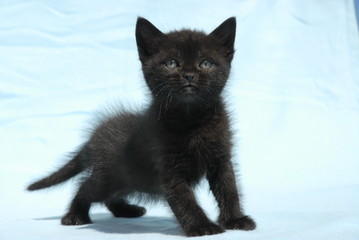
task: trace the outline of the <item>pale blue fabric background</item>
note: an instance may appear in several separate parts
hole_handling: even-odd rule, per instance
[[[87,226],[65,227],[58,223],[76,189],[76,182],[48,191],[27,193],[24,189],[29,182],[53,170],[66,159],[66,153],[73,151],[85,140],[87,125],[96,113],[109,106],[140,107],[146,103],[146,91],[136,50],[134,31],[137,16],[146,17],[164,32],[185,27],[200,29],[209,32],[230,16],[237,16],[236,52],[231,77],[225,95],[231,114],[235,136],[234,162],[239,166],[238,176],[244,197],[244,209],[258,222],[258,230],[251,232],[230,231],[211,239],[359,239],[359,58],[358,31],[353,0],[293,0],[157,1],[75,1],[15,0],[0,2],[0,176],[1,198],[0,239],[151,239],[184,238],[174,218],[165,205],[148,206],[149,212],[144,218],[132,220],[114,218],[101,206],[92,208],[91,216],[95,223]],[[198,200],[213,220],[217,215],[216,205],[205,183],[197,192]]]

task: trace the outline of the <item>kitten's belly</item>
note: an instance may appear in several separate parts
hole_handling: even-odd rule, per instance
[[[146,164],[144,165],[147,165],[146,168],[140,169],[143,170],[138,172],[136,177],[134,178],[133,179],[134,186],[136,190],[136,191],[151,194],[160,194],[164,191],[162,191],[162,186],[160,177],[160,173],[154,168]]]
[[[160,171],[155,160],[153,156],[146,154],[140,154],[142,155],[132,156],[133,158],[127,160],[132,163],[127,165],[127,170],[125,174],[127,185],[131,191],[141,192],[151,194],[162,194],[162,186],[161,182]]]

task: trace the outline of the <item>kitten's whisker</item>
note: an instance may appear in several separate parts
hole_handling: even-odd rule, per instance
[[[162,93],[163,91],[164,90],[170,86],[166,85],[163,87],[157,92],[156,97],[159,95],[160,95],[161,91]]]
[[[206,88],[207,92],[211,95],[209,96],[213,96],[214,95],[212,90],[208,87]]]
[[[162,107],[162,104],[160,104],[158,118],[158,120],[160,120]]]
[[[159,82],[160,82],[157,86],[152,89],[153,92],[165,84],[167,83],[165,82],[156,81]]]
[[[169,101],[169,97],[173,98],[172,97],[172,95],[171,94],[173,89],[171,88],[166,98],[165,111],[169,110],[168,109]]]
[[[174,89],[171,89],[171,94],[169,102],[170,105],[171,102],[173,97],[172,90]]]

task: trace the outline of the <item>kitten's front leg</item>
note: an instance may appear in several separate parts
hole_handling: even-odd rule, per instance
[[[245,216],[242,211],[240,205],[239,197],[236,185],[236,181],[232,165],[230,161],[228,161],[221,164],[221,166],[215,168],[210,170],[207,176],[209,183],[211,189],[217,201],[220,210],[219,221],[220,225],[227,229],[251,230],[255,229],[256,225],[254,221],[248,216]]]
[[[223,228],[210,221],[197,203],[195,197],[191,188],[185,181],[174,176],[168,176],[164,183],[164,188],[166,197],[169,204],[172,210],[186,235],[189,236],[197,236],[218,234],[224,232]]]

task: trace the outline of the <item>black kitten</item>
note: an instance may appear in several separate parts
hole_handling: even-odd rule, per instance
[[[181,226],[187,236],[198,236],[222,233],[226,229],[236,229],[251,230],[255,228],[255,222],[243,213],[239,200],[235,177],[231,161],[231,135],[227,113],[221,95],[229,75],[233,55],[236,23],[235,18],[229,18],[208,35],[202,32],[186,30],[176,31],[164,34],[145,19],[138,17],[136,29],[136,40],[145,80],[152,94],[151,105],[141,113],[123,112],[102,120],[90,138],[76,154],[74,158],[53,174],[29,186],[28,190],[42,189],[62,182],[84,171],[89,172],[88,176],[81,185],[69,208],[68,212],[60,221],[65,225],[76,225],[92,223],[89,217],[89,208],[93,202],[104,202],[115,217],[140,217],[146,212],[143,207],[128,204],[125,198],[147,194],[154,197],[164,196]],[[202,209],[197,203],[192,188],[202,177],[206,177],[220,209],[218,225],[207,218]]]

